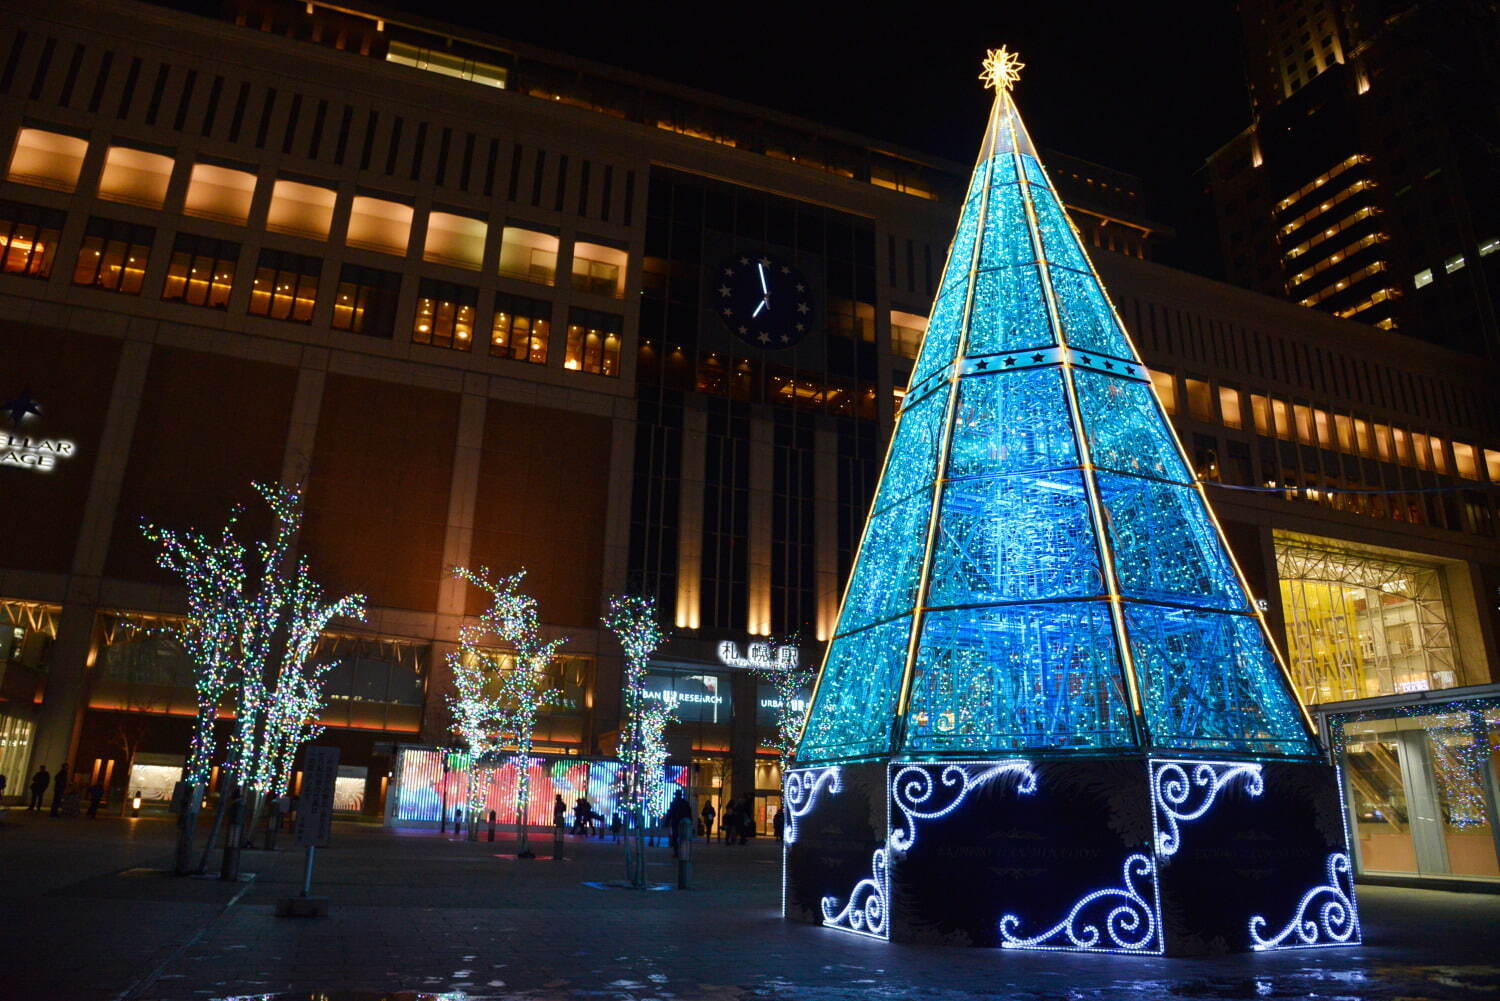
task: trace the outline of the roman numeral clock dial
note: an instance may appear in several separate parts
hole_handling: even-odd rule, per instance
[[[714,310],[727,328],[746,344],[766,350],[787,349],[799,343],[813,327],[814,303],[811,286],[803,275],[786,261],[764,254],[741,254],[726,259],[719,267],[713,287]]]

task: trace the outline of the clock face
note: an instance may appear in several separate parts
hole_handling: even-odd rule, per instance
[[[804,276],[787,262],[765,254],[742,254],[725,259],[714,276],[710,298],[717,314],[731,332],[748,344],[764,349],[781,349],[793,347],[813,328],[814,305],[810,285]]]

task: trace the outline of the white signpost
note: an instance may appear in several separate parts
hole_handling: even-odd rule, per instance
[[[295,841],[306,848],[306,861],[302,891],[299,897],[282,900],[277,907],[278,916],[321,916],[327,913],[328,898],[310,896],[310,891],[316,848],[329,846],[330,840],[335,783],[338,774],[340,753],[337,747],[307,747],[304,752],[303,772],[294,827]]]

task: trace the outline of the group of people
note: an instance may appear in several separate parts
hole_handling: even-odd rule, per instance
[[[56,773],[49,773],[45,764],[41,765],[30,781],[27,812],[39,812],[47,808],[45,804],[49,788],[51,792],[50,816],[57,817],[66,812],[76,816],[77,807],[68,810],[68,796],[86,795],[88,802],[87,816],[95,819],[106,794],[106,790],[102,780],[97,778],[85,788],[82,774],[70,775],[68,762],[63,762]],[[7,783],[6,777],[0,773],[0,799],[5,795]]]
[[[718,821],[718,836],[727,844],[746,844],[749,837],[756,835],[753,803],[748,795],[728,800],[721,815],[714,807],[711,801],[705,802],[700,813],[698,829],[702,836],[711,839],[715,836],[715,821]],[[782,818],[779,810],[773,817],[773,827],[779,840],[782,830]]]
[[[608,830],[617,840],[623,829],[623,819],[618,810],[606,826],[607,817],[596,811],[586,796],[581,795],[576,799],[572,809],[573,821],[570,829],[571,833],[579,835],[595,834],[601,838]],[[569,829],[567,818],[570,811],[561,794],[556,794],[553,806],[553,819],[554,827]]]
[[[705,801],[696,824],[696,835],[710,840],[716,836],[727,844],[746,844],[756,833],[752,800],[748,796],[731,799],[720,814],[711,801]],[[624,820],[618,810],[606,825],[606,817],[595,810],[592,803],[583,795],[578,796],[571,809],[560,794],[555,794],[553,806],[553,825],[575,835],[595,835],[602,837],[609,832],[617,841],[624,829]],[[661,823],[675,850],[678,820],[692,818],[691,808],[679,790]],[[777,838],[781,839],[783,828],[783,815],[777,810],[772,822]]]

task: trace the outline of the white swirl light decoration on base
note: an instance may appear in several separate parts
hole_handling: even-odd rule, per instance
[[[884,940],[889,939],[888,918],[889,882],[888,859],[886,849],[882,848],[874,851],[872,858],[872,876],[856,883],[846,903],[840,910],[837,897],[827,896],[820,901],[825,925]]]
[[[1037,780],[1030,762],[1018,759],[994,763],[955,763],[944,766],[934,779],[933,771],[921,765],[907,765],[896,771],[890,781],[889,798],[905,817],[905,827],[896,827],[890,833],[888,843],[892,853],[903,854],[913,848],[917,839],[916,820],[931,820],[945,816],[959,807],[974,788],[1005,775],[1018,776],[1017,790],[1025,795],[1035,791]],[[931,802],[939,786],[956,791],[952,798],[941,806],[935,808]],[[973,764],[984,765],[972,772]]]
[[[1152,784],[1152,793],[1155,806],[1165,820],[1165,830],[1159,830],[1156,837],[1156,847],[1159,857],[1166,858],[1174,855],[1182,845],[1179,823],[1198,819],[1208,812],[1221,790],[1238,779],[1244,779],[1247,792],[1253,797],[1259,797],[1264,791],[1264,780],[1260,764],[1231,764],[1197,761],[1153,761],[1156,768]],[[1187,807],[1195,789],[1201,791],[1201,799],[1195,806]]]
[[[1352,897],[1353,887],[1351,861],[1346,853],[1332,853],[1327,860],[1328,884],[1315,887],[1303,895],[1291,921],[1275,936],[1267,938],[1261,934],[1268,924],[1263,916],[1257,915],[1250,919],[1249,929],[1254,951],[1264,951],[1276,949],[1326,947],[1357,944],[1360,940],[1359,921]]]
[[[1002,917],[999,927],[1004,948],[1160,954],[1162,950],[1158,933],[1160,921],[1154,902],[1156,871],[1154,859],[1137,852],[1126,858],[1123,868],[1123,888],[1108,888],[1095,891],[1081,898],[1062,921],[1036,936],[1022,937],[1015,934],[1021,920],[1011,913]],[[1101,921],[1085,921],[1087,910],[1097,904],[1110,907]],[[1151,900],[1136,885],[1137,880],[1143,881]]]
[[[831,794],[836,794],[842,790],[840,769],[837,765],[823,768],[788,771],[785,781],[783,794],[786,816],[784,839],[785,844],[795,843],[797,836],[797,821],[811,812],[815,805],[820,792],[826,789]]]

